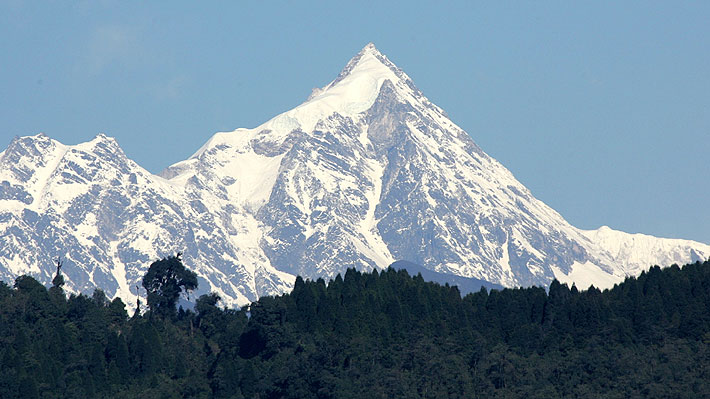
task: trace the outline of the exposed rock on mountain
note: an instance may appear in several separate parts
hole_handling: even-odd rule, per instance
[[[480,149],[472,139],[419,91],[408,76],[370,44],[354,57],[332,83],[312,93],[306,102],[255,128],[216,134],[190,158],[167,168],[159,178],[127,159],[114,140],[101,135],[87,143],[67,147],[43,135],[15,139],[0,156],[0,275],[5,281],[28,271],[47,283],[54,272],[52,259],[63,254],[69,289],[80,291],[99,286],[109,294],[131,299],[134,287],[152,260],[183,250],[185,264],[200,275],[202,290],[216,290],[230,305],[243,304],[262,295],[279,293],[289,288],[296,274],[309,278],[332,277],[352,266],[367,270],[386,267],[396,260],[406,260],[438,272],[479,279],[507,286],[547,285],[554,277],[586,288],[590,284],[607,287],[654,264],[684,263],[710,257],[710,246],[696,242],[627,234],[606,228],[585,232],[570,225],[555,211],[535,198],[507,169]]]

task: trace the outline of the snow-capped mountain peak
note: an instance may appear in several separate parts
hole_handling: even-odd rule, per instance
[[[371,107],[377,97],[384,82],[389,81],[402,90],[407,90],[410,79],[384,56],[370,43],[359,53],[351,59],[336,79],[321,89],[315,89],[307,101],[297,107],[274,118],[255,130],[270,130],[272,134],[287,133],[295,129],[305,132],[310,132],[314,129],[317,122],[335,113],[345,117],[355,118]]]
[[[410,81],[409,77],[381,53],[378,51],[373,43],[369,43],[355,56],[349,61],[334,81],[324,87],[321,91],[326,91],[341,84],[350,85],[357,81],[357,79],[363,76],[368,76],[372,79],[378,80],[388,79],[394,82],[401,79],[402,80]]]
[[[186,169],[183,162],[168,169],[166,177],[182,169],[182,181],[198,176],[203,182],[211,179],[203,170],[215,176],[230,176],[225,199],[246,205],[247,212],[265,225],[259,245],[278,269],[313,277],[344,270],[343,262],[366,268],[387,266],[394,259],[405,259],[434,269],[509,285],[544,284],[554,278],[576,275],[591,267],[598,286],[606,286],[626,275],[631,269],[614,264],[614,255],[600,248],[593,238],[566,223],[562,216],[538,200],[502,165],[483,152],[464,131],[449,120],[446,114],[423,95],[408,76],[370,43],[348,62],[336,79],[321,89],[315,90],[307,101],[253,129],[243,129],[215,135]],[[335,254],[335,248],[322,244],[330,239],[339,243],[339,262],[312,252],[315,248]],[[695,242],[694,246],[710,254],[709,248]],[[693,259],[681,249],[676,257]],[[222,180],[211,178],[216,188]]]
[[[304,103],[254,128],[217,133],[190,157],[167,168],[159,177],[151,174],[126,157],[115,140],[102,134],[88,142],[68,147],[44,135],[16,138],[0,156],[0,275],[5,280],[29,271],[45,282],[51,281],[56,255],[66,254],[65,270],[69,290],[82,291],[97,287],[128,300],[149,264],[155,259],[182,251],[186,265],[198,273],[203,291],[216,291],[228,305],[244,304],[260,296],[287,291],[297,274],[310,278],[329,278],[351,266],[363,269],[384,268],[396,260],[406,260],[435,271],[476,278],[508,286],[547,285],[554,277],[584,288],[590,283],[604,288],[654,263],[685,262],[710,257],[710,246],[696,242],[627,234],[606,228],[582,232],[530,193],[506,168],[479,148],[471,138],[418,90],[408,76],[370,43],[351,59],[334,81],[313,93]]]

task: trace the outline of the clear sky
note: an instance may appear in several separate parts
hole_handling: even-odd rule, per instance
[[[220,2],[58,1],[1,0],[0,5],[0,148],[5,148],[13,137],[43,133],[68,145],[86,141],[101,132],[116,138],[128,156],[153,173],[189,156],[216,132],[258,125],[305,100],[313,87],[325,86],[360,49],[371,41],[414,80],[427,97],[446,111],[488,153],[503,163],[534,195],[561,213],[574,226],[591,229],[604,225],[626,231],[710,242],[710,13],[710,2],[611,2],[394,2],[290,2],[224,1]]]

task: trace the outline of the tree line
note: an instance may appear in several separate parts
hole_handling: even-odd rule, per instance
[[[154,262],[144,278],[148,309],[129,316],[120,297],[110,301],[100,289],[90,295],[65,295],[60,269],[48,290],[30,276],[19,276],[12,287],[0,282],[0,398],[183,398],[312,398],[375,397],[440,398],[462,397],[559,398],[708,397],[710,390],[710,261],[661,269],[656,266],[605,291],[593,287],[582,291],[554,280],[548,290],[538,287],[482,291],[462,297],[455,286],[442,286],[394,269],[362,274],[353,268],[329,282],[297,278],[292,292],[275,297],[264,297],[241,309],[219,308],[219,296],[213,293],[197,298],[194,309],[175,308],[180,293],[197,288],[196,274],[184,268],[179,255]]]

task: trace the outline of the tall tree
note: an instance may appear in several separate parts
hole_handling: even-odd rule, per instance
[[[165,316],[174,314],[176,310],[175,307],[178,299],[183,290],[187,292],[196,289],[198,285],[197,278],[195,273],[185,268],[180,257],[182,253],[179,253],[175,256],[171,256],[155,262],[151,264],[147,273],[144,277],[142,283],[147,292],[147,301],[150,308],[151,312]]]

